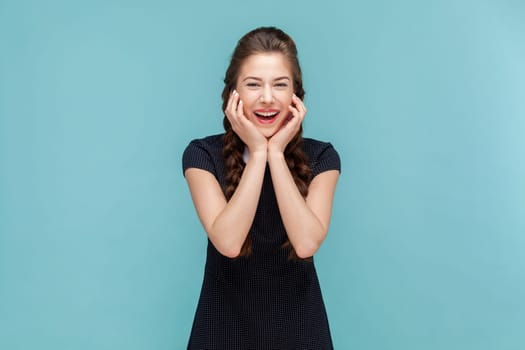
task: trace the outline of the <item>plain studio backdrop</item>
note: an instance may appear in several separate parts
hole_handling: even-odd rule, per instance
[[[224,73],[237,39],[257,26],[275,25],[289,33],[298,45],[304,75],[308,112],[305,122],[305,136],[332,142],[343,158],[329,236],[315,258],[336,349],[383,350],[508,350],[525,348],[525,2],[516,0],[372,1],[93,1],[30,1],[1,0],[0,5],[0,348],[5,350],[32,349],[72,350],[95,349],[185,349],[201,286],[207,238],[196,216],[181,169],[181,153],[191,139],[222,132],[221,92]]]

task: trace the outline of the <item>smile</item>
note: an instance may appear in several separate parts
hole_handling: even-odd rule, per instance
[[[262,124],[270,124],[274,122],[279,114],[279,110],[257,110],[259,111],[254,111],[255,116],[256,116],[258,121]]]

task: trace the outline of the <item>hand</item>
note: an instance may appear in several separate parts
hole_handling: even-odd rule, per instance
[[[268,152],[278,152],[283,153],[287,145],[293,138],[299,130],[302,122],[306,114],[307,110],[301,99],[300,99],[293,93],[292,100],[292,105],[289,106],[290,112],[291,113],[287,120],[284,121],[281,127],[270,139],[268,143]]]
[[[233,130],[247,146],[250,152],[267,152],[267,139],[244,114],[243,109],[243,103],[237,91],[233,90],[229,98],[225,111],[224,111],[231,125]]]

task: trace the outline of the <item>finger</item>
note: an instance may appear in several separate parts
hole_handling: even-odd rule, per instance
[[[302,114],[306,114],[307,110],[305,105],[304,105],[303,101],[294,94],[294,98],[295,106],[300,113]]]
[[[298,128],[300,124],[301,124],[304,117],[297,109],[291,106],[290,105],[290,109],[293,115],[293,116],[289,122],[287,123],[290,124],[290,127],[297,128]]]
[[[304,119],[306,115],[306,108],[301,104],[296,107],[296,108],[298,112],[298,120],[299,118],[301,123]]]
[[[250,121],[248,119],[244,114],[244,104],[242,100],[240,100],[238,104],[237,111],[236,111],[238,119],[240,124],[245,125],[247,125],[245,124]]]
[[[295,120],[295,118],[299,118],[300,117],[300,113],[298,109],[295,106],[291,105],[290,104],[289,109],[291,112],[294,118]]]
[[[295,94],[293,99],[295,103],[296,108],[302,113],[306,113],[306,111],[307,111],[303,101],[298,97]]]
[[[234,90],[232,90],[229,95],[229,96],[226,107],[225,108],[225,112],[230,110],[232,104],[233,94]]]
[[[296,126],[298,118],[297,116],[293,115],[293,113],[290,113],[290,114],[287,118],[283,123],[281,128],[287,130],[292,129],[292,130],[296,128]]]
[[[236,124],[235,117],[232,112],[232,107],[234,98],[233,91],[228,101],[227,108],[226,106],[225,113],[232,127]]]
[[[237,92],[234,89],[232,97],[232,102],[229,109],[232,117],[237,123],[238,118],[237,111],[239,101],[239,97]]]
[[[236,91],[237,90],[233,90],[232,95],[232,99],[230,107],[230,109],[232,112],[235,111],[238,101],[238,95]]]

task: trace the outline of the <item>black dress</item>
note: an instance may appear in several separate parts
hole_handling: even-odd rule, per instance
[[[308,350],[333,349],[329,326],[318,280],[313,261],[288,260],[289,250],[281,247],[287,236],[278,208],[269,169],[267,165],[259,202],[250,232],[252,240],[252,252],[251,256],[232,259],[221,255],[209,240],[202,288],[187,349],[210,350],[241,350],[264,349]],[[183,155],[183,169],[198,168],[212,172],[221,186],[225,188],[224,163],[222,157],[222,135],[214,135],[190,142]],[[340,158],[331,144],[305,138],[303,144],[314,177],[323,171],[340,169]]]

